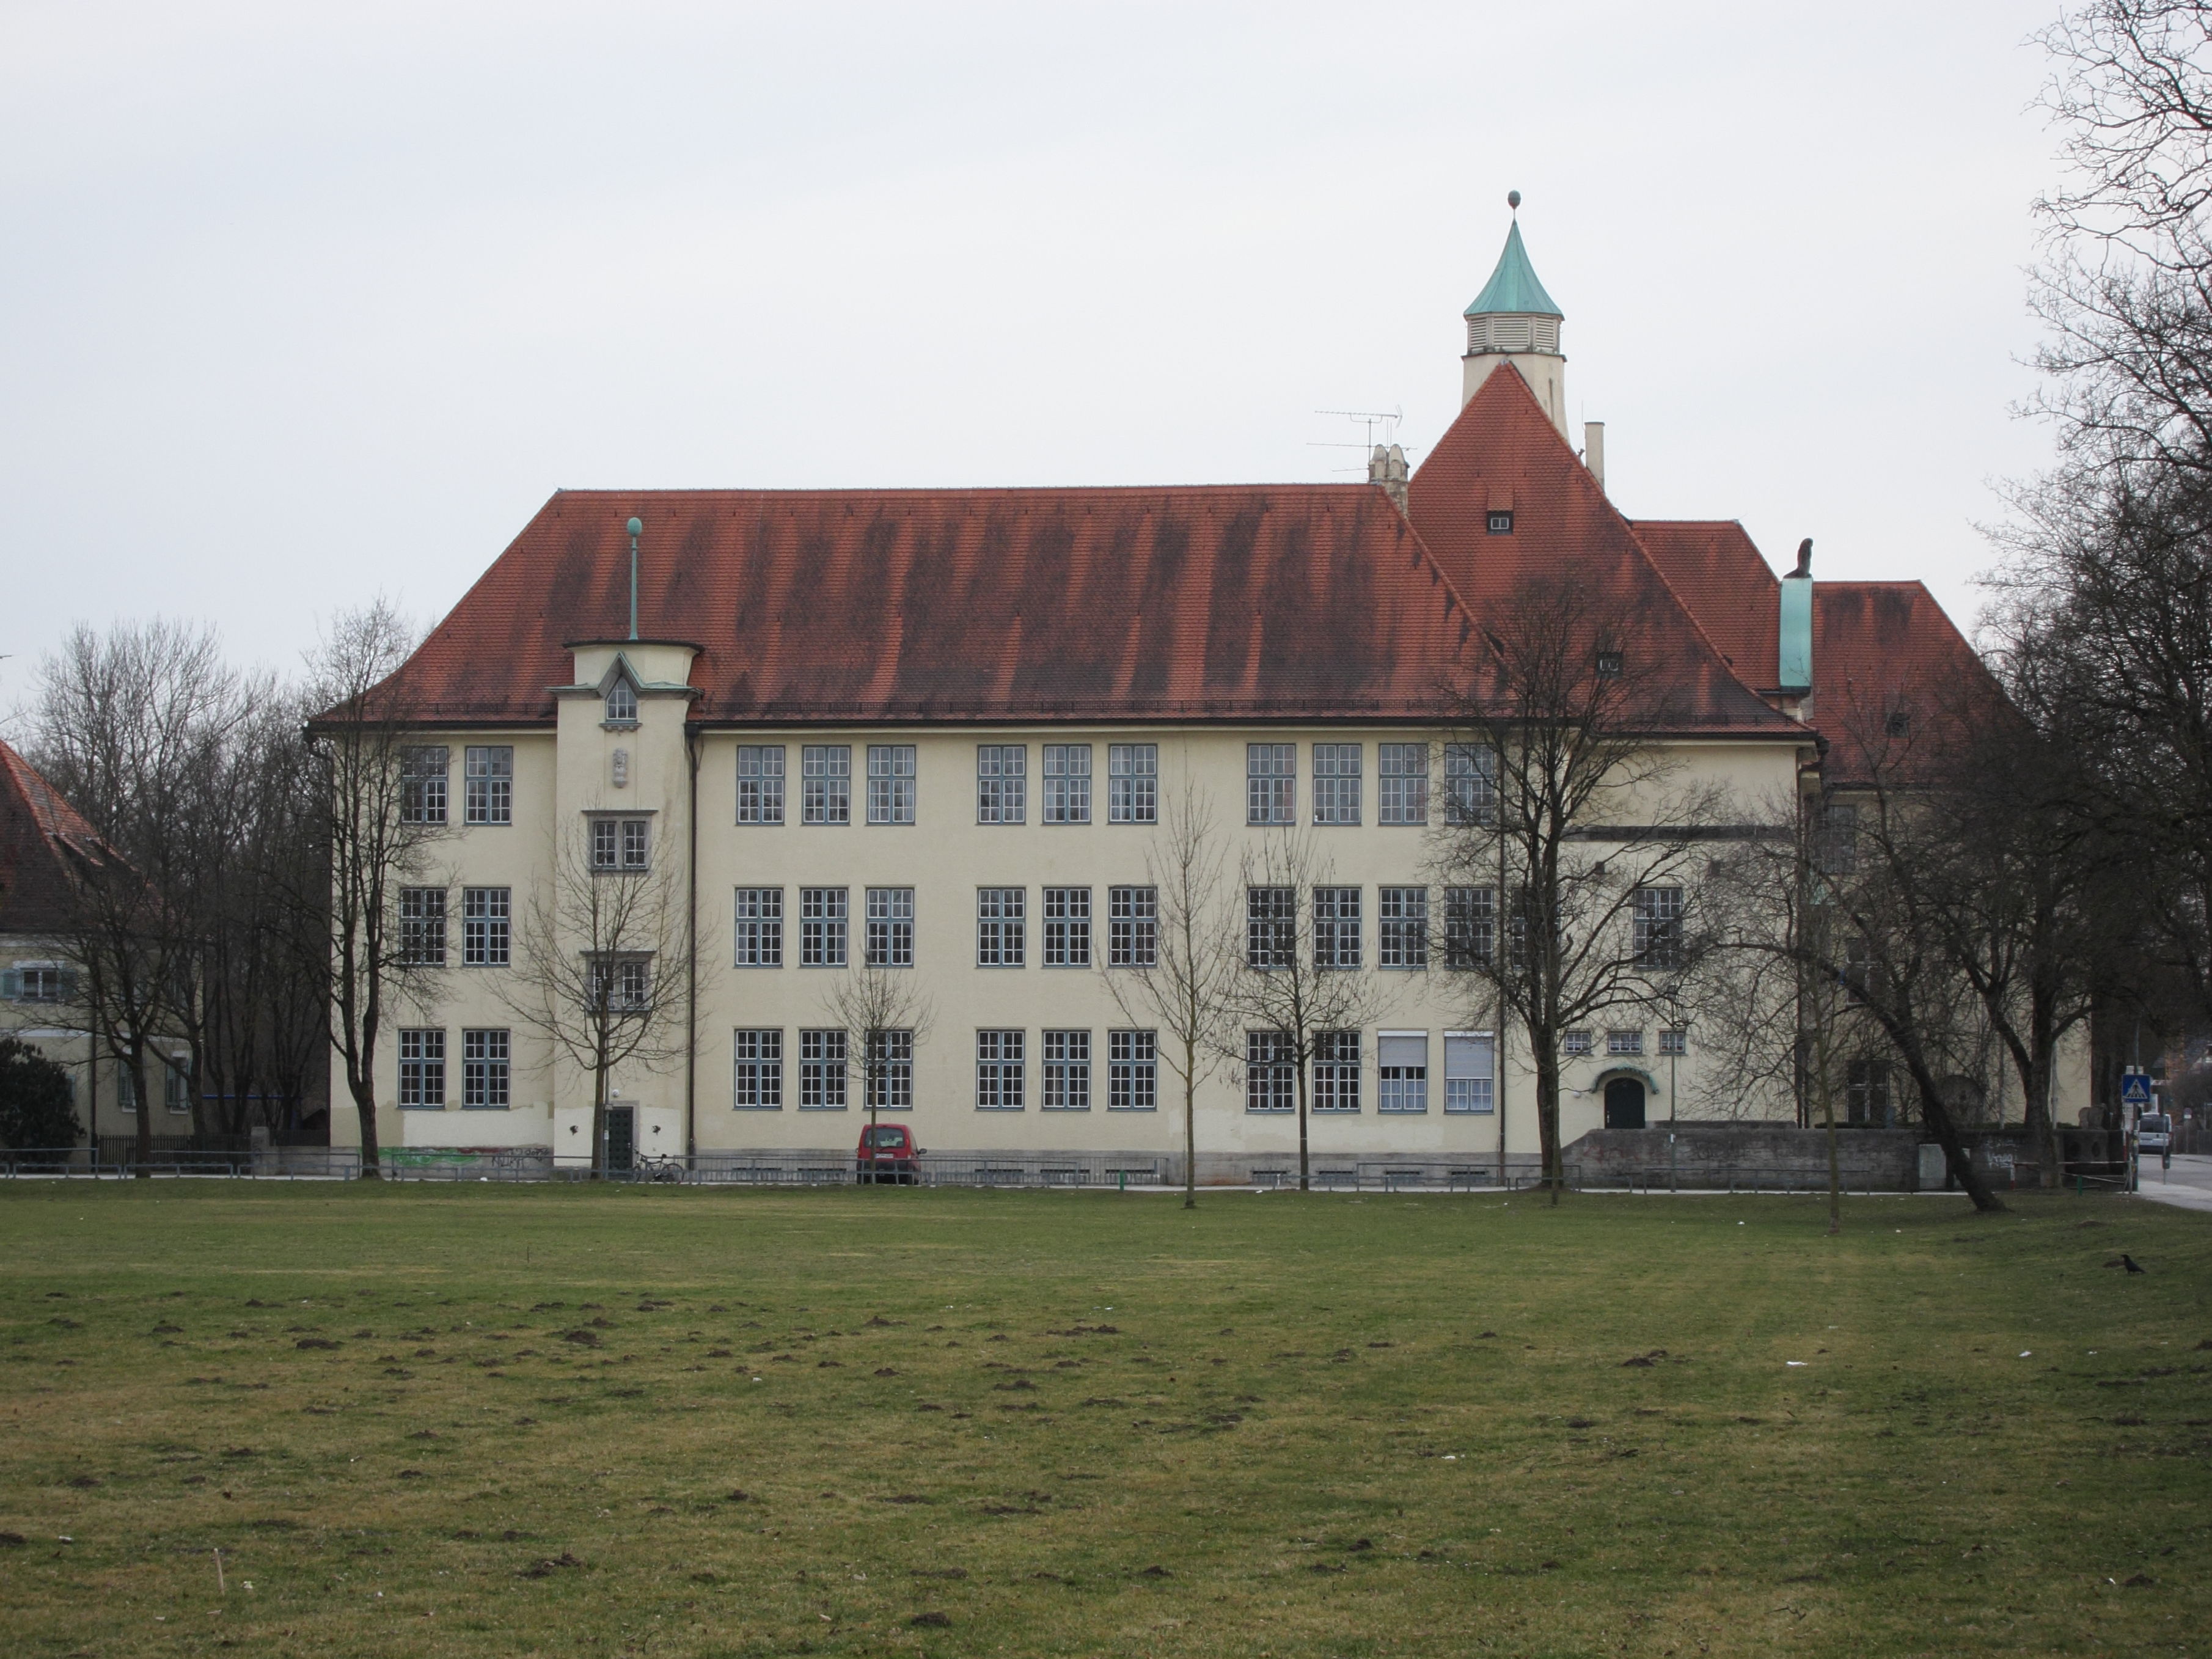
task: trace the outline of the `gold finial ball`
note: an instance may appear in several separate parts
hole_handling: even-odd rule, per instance
[[[1509,208],[1516,210],[1522,201],[1521,192],[1516,189],[1509,191],[1508,197]]]

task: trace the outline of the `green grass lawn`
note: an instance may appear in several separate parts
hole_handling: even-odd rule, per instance
[[[1188,1214],[1170,1197],[1087,1194],[246,1185],[168,1182],[0,1187],[1,1632],[8,1655],[786,1654],[1101,1655],[2199,1653],[2212,1648],[2212,1218],[2114,1199],[2037,1198],[1990,1220],[1945,1199],[1852,1200],[1833,1241],[1818,1202],[1752,1199],[1420,1197],[1210,1194]],[[2149,1270],[2135,1278],[2103,1265],[2125,1249]]]

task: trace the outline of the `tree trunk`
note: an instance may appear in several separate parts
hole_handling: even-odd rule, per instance
[[[361,1179],[374,1180],[380,1179],[380,1152],[377,1121],[377,1109],[372,1075],[365,1074],[356,1077],[349,1067],[348,1088],[356,1103],[360,1124],[361,1148]]]
[[[137,1179],[150,1179],[152,1109],[147,1084],[144,1046],[143,1041],[133,1040],[127,1057],[118,1056],[118,1065],[128,1065],[137,1103],[133,1135]]]
[[[1298,1063],[1295,1079],[1297,1109],[1299,1191],[1310,1191],[1306,1066],[1302,1060]]]
[[[1814,1037],[1816,1073],[1815,1090],[1825,1127],[1828,1166],[1830,1209],[1827,1232],[1832,1237],[1840,1233],[1840,1199],[1839,1150],[1829,1072],[1830,1060],[1826,1039],[1826,1021],[1816,1024]]]
[[[1951,1116],[1935,1079],[1917,1055],[1910,1060],[1910,1068],[1921,1097],[1923,1120],[1943,1149],[1950,1174],[1967,1194],[1979,1213],[2004,1213],[2007,1207],[1988,1188],[1972,1165],[1971,1158]]]
[[[1559,1203],[1565,1182],[1559,1128],[1559,1067],[1551,1042],[1540,1040],[1534,1043],[1536,1062],[1536,1089],[1543,1183],[1554,1206]]]
[[[1183,1207],[1188,1210],[1195,1208],[1195,1143],[1194,1123],[1195,1103],[1195,1044],[1186,1037],[1183,1045],[1185,1062],[1182,1071],[1185,1093],[1185,1200]]]
[[[594,1091],[592,1126],[591,1167],[587,1179],[600,1182],[606,1177],[608,1115],[606,1093],[607,1069],[603,1049],[593,1069]]]

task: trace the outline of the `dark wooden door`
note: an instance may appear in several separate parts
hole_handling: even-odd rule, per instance
[[[626,1172],[633,1168],[635,1143],[635,1108],[627,1105],[610,1105],[607,1109],[607,1130],[606,1167],[610,1172]]]
[[[1646,1091],[1643,1083],[1635,1078],[1614,1078],[1607,1084],[1604,1095],[1605,1126],[1608,1128],[1641,1128],[1646,1126]]]

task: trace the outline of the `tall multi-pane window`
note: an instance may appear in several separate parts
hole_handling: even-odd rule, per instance
[[[1018,1030],[983,1030],[977,1032],[976,1062],[976,1105],[979,1109],[1021,1110],[1024,1106],[1025,1033]]]
[[[1430,748],[1426,742],[1414,743],[1388,743],[1378,745],[1379,796],[1378,807],[1379,822],[1385,825],[1422,825],[1427,823]]]
[[[1293,967],[1297,940],[1297,894],[1294,887],[1251,886],[1247,890],[1246,965],[1264,971]]]
[[[1358,744],[1316,744],[1313,745],[1314,761],[1313,802],[1315,823],[1321,825],[1356,825],[1361,822],[1361,793],[1362,746]]]
[[[447,821],[449,763],[449,750],[444,744],[404,747],[401,751],[401,816],[403,822],[419,824],[445,824]]]
[[[1158,745],[1152,744],[1109,744],[1109,822],[1118,823],[1158,823]]]
[[[1490,966],[1496,945],[1496,889],[1488,887],[1451,887],[1445,889],[1445,958],[1447,969],[1467,970]]]
[[[413,966],[441,967],[447,963],[447,890],[441,887],[410,887],[400,890],[400,956],[404,964]]]
[[[511,1032],[503,1029],[471,1029],[464,1030],[464,1108],[473,1109],[506,1109],[511,1103]]]
[[[740,745],[737,751],[737,823],[741,825],[781,825],[784,822],[785,775],[786,750],[782,745]]]
[[[1046,1030],[1042,1034],[1042,1070],[1041,1108],[1054,1110],[1090,1110],[1091,1034],[1087,1030]]]
[[[1024,823],[1026,808],[1026,747],[1019,744],[984,744],[977,747],[977,823],[987,824],[1016,824]]]
[[[1832,875],[1851,874],[1856,867],[1858,808],[1852,804],[1829,802],[1821,810],[1820,832],[1814,847],[1815,860],[1821,873]]]
[[[1362,890],[1356,886],[1317,886],[1314,890],[1314,965],[1317,970],[1355,970],[1362,967]]]
[[[507,966],[511,960],[511,890],[505,887],[468,887],[464,889],[464,964],[467,966]]]
[[[1489,1114],[1494,1110],[1494,1036],[1483,1033],[1447,1033],[1444,1040],[1446,1089],[1443,1109],[1449,1113]]]
[[[1152,1030],[1120,1030],[1109,1032],[1109,1110],[1154,1110],[1158,1103],[1158,1034]]]
[[[514,750],[511,745],[465,747],[465,823],[471,825],[506,825],[512,823]]]
[[[445,1100],[446,1032],[437,1029],[402,1029],[398,1034],[399,1073],[398,1103],[403,1108],[443,1108]]]
[[[1378,889],[1379,943],[1378,966],[1383,969],[1419,970],[1427,969],[1428,890],[1425,887],[1385,887]]]
[[[1426,1111],[1427,1039],[1426,1033],[1382,1033],[1378,1037],[1378,1110],[1386,1113],[1422,1113]]]
[[[1486,744],[1448,744],[1445,747],[1445,811],[1447,822],[1458,825],[1486,824],[1497,820],[1497,755],[1495,750]]]
[[[870,745],[867,750],[868,790],[867,820],[870,824],[911,825],[915,822],[916,787],[916,748],[910,744]]]
[[[1109,967],[1149,968],[1158,965],[1158,889],[1153,886],[1123,885],[1109,888]]]
[[[1048,968],[1089,968],[1091,963],[1091,890],[1086,887],[1046,887],[1042,891],[1043,965]]]
[[[1635,966],[1649,970],[1667,971],[1681,968],[1683,958],[1683,890],[1679,887],[1640,886],[1633,894],[1632,943]]]
[[[1043,796],[1042,822],[1049,824],[1089,823],[1091,819],[1091,747],[1089,744],[1044,744],[1043,749]]]
[[[848,1036],[842,1029],[800,1030],[799,1109],[803,1110],[844,1110],[848,1103]]]
[[[1018,968],[1025,965],[1025,889],[987,887],[978,889],[977,927],[977,965],[988,968]]]
[[[881,1029],[868,1034],[870,1052],[866,1086],[869,1107],[879,1110],[900,1110],[910,1109],[914,1103],[914,1032],[909,1029]]]
[[[915,890],[911,888],[871,888],[866,890],[866,965],[872,968],[911,968],[915,961]]]
[[[1248,823],[1258,825],[1281,825],[1295,823],[1296,750],[1295,744],[1248,744]]]
[[[738,1109],[781,1109],[782,1103],[783,1033],[780,1029],[738,1029],[733,1032],[734,1070],[733,1107]]]
[[[1361,1106],[1361,1069],[1360,1034],[1357,1030],[1317,1032],[1315,1042],[1312,1101],[1315,1110],[1358,1112]]]
[[[783,964],[783,890],[779,887],[741,887],[736,890],[734,934],[736,966],[742,968],[781,968]]]
[[[801,887],[800,895],[801,967],[805,968],[843,968],[848,961],[848,891],[843,887]]]
[[[1251,1030],[1247,1033],[1245,1060],[1247,1109],[1256,1113],[1294,1110],[1296,1083],[1292,1044],[1288,1034],[1280,1031]]]
[[[803,745],[802,750],[802,820],[805,824],[845,825],[850,823],[851,793],[851,750],[849,745]]]

